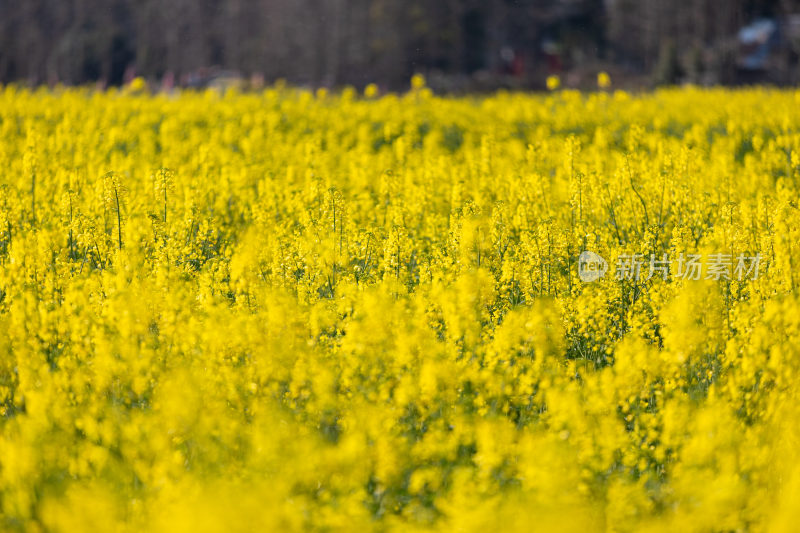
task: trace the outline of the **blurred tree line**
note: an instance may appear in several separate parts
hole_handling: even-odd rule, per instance
[[[213,65],[270,81],[280,78],[299,84],[324,85],[380,83],[390,87],[403,86],[414,71],[435,72],[453,76],[501,73],[532,77],[545,70],[578,68],[600,62],[672,82],[679,76],[710,75],[713,82],[731,81],[736,60],[736,36],[738,29],[757,16],[786,17],[800,10],[799,0],[241,0],[0,0],[0,81],[73,84],[97,81],[117,85],[133,72],[149,78],[182,77]]]

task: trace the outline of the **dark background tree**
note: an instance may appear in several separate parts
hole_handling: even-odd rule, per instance
[[[311,86],[364,85],[373,81],[390,88],[404,87],[413,72],[425,72],[446,88],[492,87],[507,84],[536,88],[547,73],[563,73],[573,85],[585,84],[598,69],[610,70],[615,80],[637,84],[656,82],[736,83],[739,79],[737,67],[742,52],[736,36],[741,28],[763,16],[776,21],[780,34],[761,80],[793,84],[797,79],[797,59],[800,43],[800,0],[197,0],[0,0],[0,82],[79,84],[93,82],[119,84],[135,73],[156,81],[167,75],[184,84],[210,76],[210,66],[234,72],[246,79],[255,76],[268,82],[278,79]]]

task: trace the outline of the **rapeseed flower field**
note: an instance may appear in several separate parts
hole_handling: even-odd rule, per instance
[[[608,89],[586,94],[552,86],[548,94],[503,93],[470,97],[435,97],[418,75],[407,93],[309,91],[277,85],[260,92],[150,94],[144,84],[120,90],[0,88],[0,529],[7,531],[796,531],[800,522],[800,232],[800,91],[671,88],[637,95]]]

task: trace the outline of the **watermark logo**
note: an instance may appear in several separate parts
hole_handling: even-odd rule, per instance
[[[603,277],[608,270],[608,263],[597,253],[589,251],[582,251],[579,257],[578,264],[578,270],[579,278],[584,282],[593,282]]]
[[[755,280],[759,277],[762,257],[758,254],[751,256],[718,253],[710,254],[704,258],[699,254],[681,254],[673,260],[666,253],[659,257],[653,254],[648,257],[643,254],[620,254],[615,264],[614,278],[618,280],[648,280],[654,277],[690,280]],[[579,279],[584,282],[592,282],[604,277],[609,268],[608,263],[596,252],[584,251],[579,255],[578,266]]]

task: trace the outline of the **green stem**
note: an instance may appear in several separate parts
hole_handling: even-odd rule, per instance
[[[118,223],[118,239],[119,249],[121,250],[123,246],[121,231],[121,217],[119,197],[118,192],[116,187],[114,187],[114,191],[115,197],[116,207]]]

